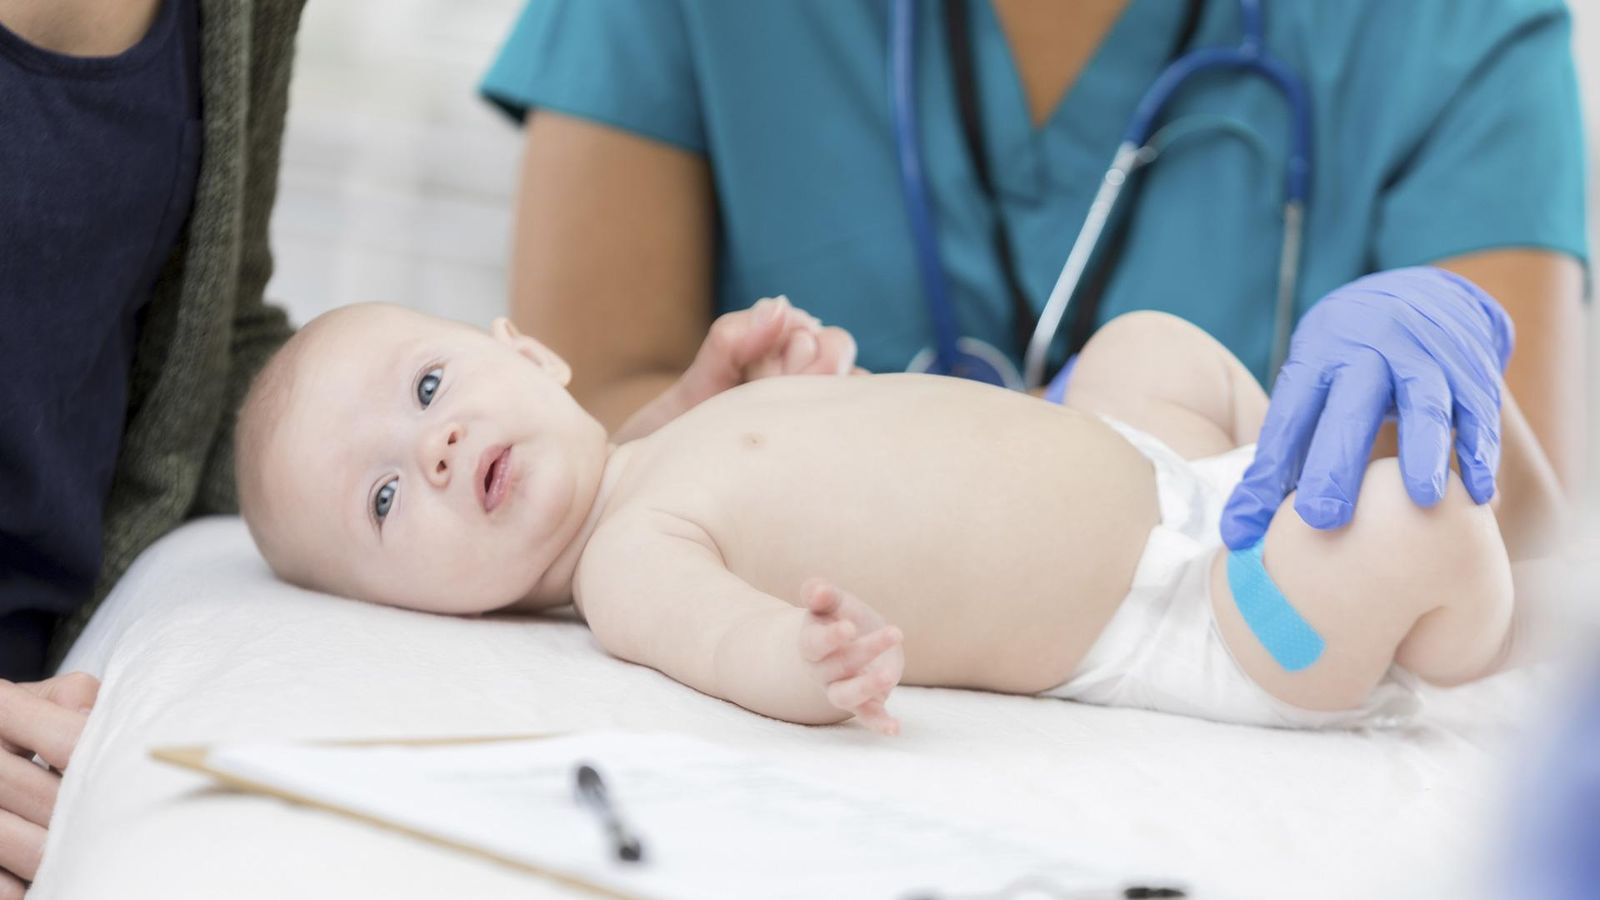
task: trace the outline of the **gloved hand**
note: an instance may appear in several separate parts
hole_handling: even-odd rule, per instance
[[[1336,529],[1349,523],[1377,432],[1388,413],[1397,413],[1400,469],[1408,493],[1418,505],[1429,507],[1443,498],[1454,427],[1454,445],[1466,489],[1478,504],[1493,497],[1500,454],[1500,398],[1503,372],[1514,343],[1511,319],[1494,299],[1466,279],[1438,268],[1419,267],[1372,274],[1333,291],[1310,309],[1293,333],[1288,357],[1275,383],[1255,458],[1223,511],[1220,534],[1231,549],[1244,549],[1260,540],[1279,505],[1291,490],[1298,490],[1294,508],[1311,527]]]

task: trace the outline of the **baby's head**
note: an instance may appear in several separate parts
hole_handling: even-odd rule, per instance
[[[241,408],[236,439],[240,508],[261,551],[279,577],[302,586],[380,603],[446,613],[477,613],[531,598],[556,560],[578,535],[596,496],[608,452],[607,433],[565,390],[571,371],[558,356],[502,319],[488,332],[396,307],[360,304],[330,312],[309,323],[263,368]]]

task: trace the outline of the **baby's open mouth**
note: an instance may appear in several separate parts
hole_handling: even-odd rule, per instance
[[[509,484],[511,447],[507,445],[492,447],[485,451],[480,461],[478,492],[480,501],[486,513],[491,512],[502,503],[507,495]]]

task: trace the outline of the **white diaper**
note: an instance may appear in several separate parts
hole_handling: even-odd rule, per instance
[[[1218,528],[1224,503],[1254,456],[1254,444],[1212,457],[1188,461],[1155,438],[1116,421],[1105,420],[1151,461],[1156,471],[1161,522],[1152,529],[1136,569],[1131,590],[1068,682],[1044,694],[1101,705],[1143,708],[1233,723],[1286,727],[1345,727],[1393,724],[1414,714],[1419,706],[1413,676],[1393,666],[1362,708],[1329,712],[1300,709],[1275,698],[1257,685],[1238,665],[1221,636],[1212,608],[1209,568],[1223,546]]]

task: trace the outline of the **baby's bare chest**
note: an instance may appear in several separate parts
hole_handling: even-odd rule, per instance
[[[1154,518],[1153,478],[1143,458],[1098,423],[1045,408],[954,403],[929,408],[914,394],[881,404],[845,397],[834,403],[735,406],[676,423],[641,448],[607,515],[647,510],[686,522],[709,541],[728,569],[754,587],[794,604],[805,579],[821,575],[858,594],[907,631],[909,646],[959,633],[1005,633],[1040,627],[1042,619],[1070,629],[1081,613],[1095,619],[1118,602]]]

